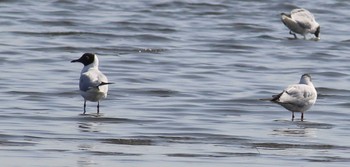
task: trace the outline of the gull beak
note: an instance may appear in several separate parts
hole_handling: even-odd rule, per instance
[[[78,59],[74,60],[72,60],[71,63],[80,62],[80,60]]]

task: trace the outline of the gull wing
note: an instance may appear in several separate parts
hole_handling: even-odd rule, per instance
[[[317,95],[314,90],[313,87],[307,85],[301,84],[296,84],[298,85],[293,85],[289,86],[284,90],[283,94],[279,97],[278,101],[282,103],[298,103],[313,99]]]
[[[92,88],[97,88],[100,83],[98,82],[97,77],[95,80],[87,74],[82,74],[80,77],[79,87],[81,91],[87,91]]]
[[[291,18],[301,27],[305,29],[311,29],[312,27],[312,23],[315,22],[315,19],[312,13],[311,14],[308,10],[302,9],[295,9],[291,11]]]

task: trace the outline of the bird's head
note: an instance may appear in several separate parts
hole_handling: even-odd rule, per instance
[[[96,55],[91,53],[85,53],[78,59],[70,61],[72,62],[70,63],[79,62],[83,64],[85,65],[83,66],[87,66],[91,64],[97,64],[98,66],[98,60]]]
[[[320,30],[320,26],[318,26],[314,34],[316,37],[317,38],[319,38]]]

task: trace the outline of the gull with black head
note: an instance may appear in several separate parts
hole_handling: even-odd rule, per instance
[[[80,93],[81,95],[84,99],[84,110],[83,114],[87,113],[86,112],[86,101],[97,102],[97,114],[99,114],[99,106],[100,100],[105,99],[107,96],[108,88],[108,84],[112,84],[110,83],[109,83],[107,78],[99,69],[99,60],[96,54],[88,53],[84,53],[79,59],[73,60],[72,59],[71,63],[78,62],[82,63],[84,66],[81,72],[79,84]]]

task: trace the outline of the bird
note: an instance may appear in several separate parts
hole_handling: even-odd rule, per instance
[[[320,27],[319,23],[317,23],[313,14],[307,10],[302,8],[297,8],[299,9],[293,9],[290,14],[282,13],[281,14],[281,20],[284,24],[284,25],[290,29],[290,34],[295,36],[293,37],[297,39],[296,33],[304,36],[304,39],[306,39],[306,35],[309,33],[315,35],[317,39],[321,39],[319,37],[320,31]]]
[[[276,103],[282,106],[286,109],[292,112],[292,121],[294,121],[294,112],[300,112],[301,114],[301,121],[305,120],[304,119],[304,112],[305,112],[313,106],[316,102],[317,96],[317,92],[312,82],[312,80],[310,74],[303,74],[301,77],[300,82],[297,84],[290,85],[286,88],[280,93],[276,95],[273,95],[272,98],[268,99],[261,99],[264,100],[268,100],[272,102]]]
[[[100,100],[105,99],[107,96],[108,88],[108,84],[113,84],[109,82],[106,76],[99,70],[99,60],[96,54],[90,53],[84,53],[79,59],[73,60],[72,59],[71,63],[79,62],[83,64],[84,66],[81,71],[79,83],[79,87],[81,96],[84,98],[84,110],[83,115],[85,115],[86,111],[86,102],[89,101],[93,102],[97,102],[97,114],[99,114]]]

